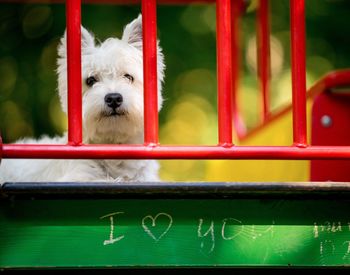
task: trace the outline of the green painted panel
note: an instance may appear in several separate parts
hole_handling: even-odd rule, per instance
[[[102,200],[26,200],[1,200],[0,211],[0,267],[76,267],[80,266],[93,267],[128,266],[228,266],[342,266],[350,264],[350,202],[346,200],[310,200],[244,199],[216,200],[192,199]]]

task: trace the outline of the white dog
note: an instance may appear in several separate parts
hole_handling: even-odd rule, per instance
[[[143,144],[143,82],[142,23],[141,15],[125,27],[121,40],[116,38],[110,38],[96,46],[94,38],[88,31],[82,28],[82,51],[83,111],[83,142],[87,144]],[[41,181],[157,181],[159,165],[155,160],[38,160],[16,159],[3,159],[0,168],[0,183],[8,182]],[[58,49],[58,89],[62,107],[65,112],[67,111],[67,69],[66,36],[64,34]],[[158,45],[158,112],[162,104],[161,86],[164,75],[164,69],[163,56]],[[50,144],[67,143],[67,135],[63,137],[55,138],[43,138],[39,140],[24,139],[17,143],[41,143]]]

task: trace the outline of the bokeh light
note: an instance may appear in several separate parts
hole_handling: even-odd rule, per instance
[[[6,135],[9,140],[13,140],[26,137],[33,135],[33,130],[29,123],[24,119],[23,115],[24,115],[19,107],[15,102],[11,101],[5,101],[1,106],[0,113],[2,128]]]
[[[17,65],[15,59],[12,57],[7,56],[0,59],[0,84],[1,82],[0,89],[0,95],[3,99],[4,98],[8,97],[13,91],[14,90],[17,78]]]
[[[205,99],[195,95],[189,94],[179,98],[176,103],[167,115],[166,123],[161,127],[160,138],[162,144],[167,144],[171,145],[176,144],[178,145],[183,144],[189,145],[200,144],[216,144],[217,140],[216,131],[216,113],[209,102]]]
[[[205,34],[211,31],[212,29],[208,26],[212,26],[211,22],[210,22],[213,18],[214,20],[216,19],[211,16],[211,9],[205,6],[191,5],[189,5],[184,11],[181,16],[181,23],[185,29],[194,34],[195,35]],[[215,7],[214,10],[215,12]],[[196,20],[193,19],[195,18]]]
[[[25,14],[23,20],[22,25],[23,23],[23,30],[24,34],[27,38],[31,38],[31,39],[40,37],[48,32],[51,26],[53,21],[51,9],[49,6],[35,6],[33,7],[28,9]]]
[[[187,71],[181,74],[177,77],[175,81],[174,88],[177,94],[187,94],[188,92],[198,94],[202,96],[206,96],[212,99],[211,105],[216,105],[217,100],[216,99],[216,88],[217,84],[216,79],[216,73],[217,72],[202,68],[198,68],[193,70]]]
[[[272,36],[270,36],[270,55],[271,73],[271,77],[273,78],[278,77],[281,72],[283,68],[284,58],[284,51],[281,42],[276,37]],[[257,74],[257,43],[256,36],[254,36],[249,39],[247,48],[246,53],[246,62],[252,74]]]

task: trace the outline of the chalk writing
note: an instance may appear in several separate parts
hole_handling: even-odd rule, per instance
[[[241,234],[244,228],[244,226],[241,221],[234,218],[227,218],[223,220],[222,231],[221,229],[222,238],[225,240],[231,240],[238,236],[240,234]],[[239,230],[229,237],[225,235],[225,227],[227,222],[231,222],[231,225],[239,225]],[[231,231],[233,231],[232,228]]]
[[[314,224],[314,228],[313,230],[314,234],[314,238],[316,238],[318,237],[320,232],[328,233],[332,233],[341,232],[342,230],[342,226],[340,221],[336,222],[331,222],[327,221],[323,224],[319,226],[318,226],[316,222]]]
[[[327,221],[323,223],[325,224],[320,225],[320,231],[323,232],[329,232],[327,233],[334,232],[342,231],[342,226],[340,221],[336,222],[331,222]]]
[[[251,230],[250,234],[252,239],[254,240],[258,238],[257,237],[261,236],[261,234],[260,233],[256,233],[255,230],[255,225],[251,225]]]
[[[258,226],[258,230],[254,224],[249,226],[245,225],[244,226],[244,233],[254,240],[258,239],[259,237],[263,237],[265,234],[270,233],[271,235],[271,237],[273,237],[274,231],[275,221],[272,221],[272,223],[269,227],[265,229],[266,226]],[[264,229],[262,230],[259,228],[263,227]]]
[[[274,237],[275,223],[275,221],[273,220],[271,225],[266,229],[262,232],[265,233],[270,233],[272,238]]]
[[[116,238],[114,238],[114,216],[121,214],[124,214],[124,212],[114,212],[100,217],[100,219],[103,219],[109,217],[110,223],[110,234],[109,239],[104,241],[103,244],[106,245],[112,244],[119,241],[124,238],[124,235],[122,235]]]
[[[350,241],[346,241],[342,244],[344,245],[347,245],[347,250],[344,255],[343,258],[344,259],[348,258],[350,255]]]
[[[153,217],[150,215],[145,216],[142,220],[142,226],[146,233],[157,242],[168,232],[172,225],[173,221],[172,217],[169,214],[165,213],[159,213],[154,217]],[[157,237],[157,236],[153,235],[155,234],[151,231],[156,227],[156,221],[158,217],[163,216],[167,218],[168,220],[168,224],[164,231]],[[146,223],[147,219],[151,220],[151,229]]]
[[[325,254],[330,254],[328,253],[334,254],[335,250],[335,246],[332,240],[325,240],[320,242],[320,253],[322,256],[325,252]]]
[[[330,232],[331,230],[331,223],[328,221],[324,222],[320,227],[322,232]]]
[[[235,218],[229,217],[231,218],[226,218],[222,220],[221,231],[221,238],[226,241],[229,241],[234,239],[240,235],[246,230],[246,226],[244,225],[242,221]],[[210,221],[210,225],[208,229],[204,233],[203,226],[204,220],[200,217],[197,232],[197,236],[201,239],[200,248],[203,253],[204,251],[205,242],[203,238],[210,236],[209,240],[211,245],[208,253],[213,253],[215,246],[215,225],[213,220]],[[274,231],[275,222],[273,220],[271,225],[262,231],[262,233],[255,233],[255,225],[252,225],[251,228],[247,227],[248,233],[254,239],[263,236],[264,234],[271,233],[271,237],[273,237]]]
[[[332,224],[331,231],[333,232],[342,231],[341,222],[335,223],[334,221]]]
[[[209,252],[207,253],[212,253],[214,249],[215,245],[214,225],[214,220],[213,222],[212,220],[209,228],[204,234],[200,233],[202,232],[203,219],[199,219],[199,223],[197,233],[199,238],[203,238],[207,236],[210,233],[211,246]],[[203,247],[204,249],[204,244],[203,239],[200,245],[202,251]]]
[[[326,239],[328,240],[320,241],[320,255],[323,256],[329,254],[335,254],[336,250],[339,253],[344,253],[343,257],[342,257],[345,261],[345,259],[349,259],[350,255],[350,241],[347,241],[343,242],[343,246],[346,246],[346,250],[345,253],[341,251],[339,251],[340,249],[340,247],[335,245],[333,241],[334,240],[332,240]]]
[[[271,253],[277,254],[282,257],[292,248],[295,249],[293,239],[289,239],[286,244],[286,238],[281,235],[279,231],[279,224],[278,227],[273,219],[271,223],[258,225],[252,224],[246,224],[243,220],[232,217],[223,218],[220,222],[213,219],[207,219],[199,218],[197,224],[193,223],[193,228],[196,232],[199,243],[199,248],[200,252],[209,257],[214,251],[218,243],[235,240],[240,241],[246,241],[247,237],[251,240],[257,240],[260,238],[265,238],[264,242],[270,240],[275,244],[264,251],[261,256],[262,262],[269,258]],[[340,255],[345,263],[349,262],[350,258],[350,240],[341,239],[341,243],[337,236],[344,233],[349,234],[350,228],[350,223],[343,223],[339,221],[309,222],[310,232],[309,238],[318,239],[319,245],[319,252],[323,262],[328,257],[332,255]],[[165,237],[174,225],[173,217],[169,214],[164,212],[160,212],[155,215],[140,216],[141,223],[141,227],[146,234],[157,243]],[[106,214],[99,219],[109,219],[109,237],[103,241],[103,246],[115,244],[125,238],[125,234],[116,233],[117,230],[116,219],[126,213],[123,211]],[[276,244],[276,238],[282,238]],[[290,231],[292,238],[294,233]],[[190,234],[184,237],[188,238]]]
[[[314,238],[318,238],[319,236],[318,227],[316,223],[314,223],[313,234],[314,232]]]

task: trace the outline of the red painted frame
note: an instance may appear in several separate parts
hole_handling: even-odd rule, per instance
[[[158,144],[157,82],[156,66],[157,62],[156,43],[156,0],[142,0],[144,57],[145,129],[145,143],[141,145],[88,145],[82,144],[81,107],[80,13],[81,0],[68,0],[67,4],[68,74],[69,99],[68,110],[69,119],[68,134],[68,145],[0,144],[0,155],[4,158],[81,158],[156,159],[350,159],[350,146],[313,146],[307,145],[306,121],[305,40],[305,5],[304,0],[290,0],[292,77],[293,101],[293,146],[253,146],[249,147],[233,146],[232,141],[232,120],[239,137],[244,135],[244,125],[240,119],[237,104],[237,89],[239,78],[239,48],[238,44],[239,22],[239,16],[243,7],[243,1],[217,0],[217,44],[219,135],[218,146],[164,146]],[[268,7],[267,0],[260,0],[262,4],[259,9],[258,24],[259,42],[259,73],[263,96],[264,116],[268,121],[268,95],[270,63],[268,54],[269,50]],[[350,84],[350,72],[341,72],[339,78],[337,73],[332,74],[333,80],[326,79],[314,89],[324,90],[339,84]],[[214,2],[195,0],[164,0],[158,2],[165,3]],[[100,1],[87,0],[86,2],[125,3],[137,3],[141,1],[104,0]],[[47,2],[40,0],[36,2]]]
[[[261,2],[257,10],[257,46],[258,68],[258,75],[260,87],[262,94],[262,101],[261,99],[262,106],[261,117],[261,121],[266,121],[270,114],[270,101],[269,103],[270,96],[269,92],[270,84],[270,71],[271,67],[270,62],[270,40],[269,17],[269,4],[270,0],[259,1]]]
[[[350,92],[349,94],[350,87],[346,87],[344,93],[337,92],[337,90],[332,89],[316,95],[313,103],[312,110],[311,145],[327,145],[340,146],[349,145],[350,139],[350,125],[349,121],[350,117]],[[343,181],[350,182],[350,160],[312,160],[310,163],[310,181]]]
[[[142,1],[142,12],[143,16],[142,20],[143,28],[143,54],[144,58],[143,62],[144,74],[144,126],[145,124],[144,133],[144,141],[145,145],[154,146],[158,145],[158,119],[157,78],[157,47],[156,4],[156,0],[150,0],[146,1]]]
[[[81,67],[81,2],[75,0],[73,1],[67,1],[66,6],[67,44],[67,67],[68,97],[68,145],[82,145],[82,87],[81,74],[82,76]]]

